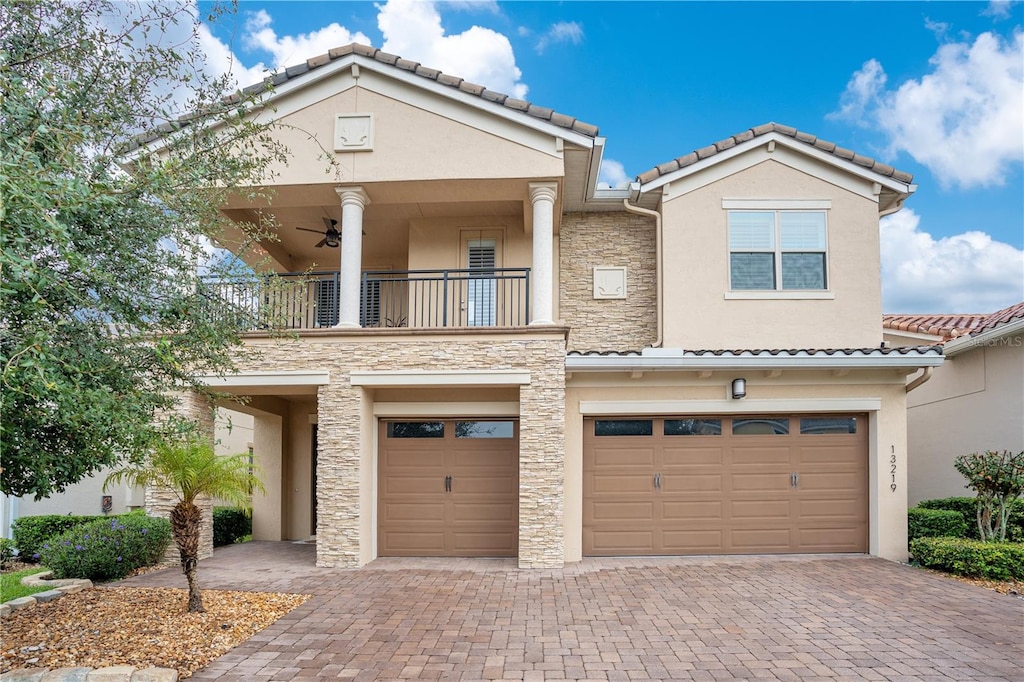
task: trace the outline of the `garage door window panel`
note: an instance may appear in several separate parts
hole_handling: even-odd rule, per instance
[[[444,438],[444,422],[388,422],[387,427],[387,438]]]
[[[850,434],[857,434],[857,419],[854,417],[809,417],[807,418],[800,418],[800,434],[805,435]]]
[[[455,437],[470,439],[510,439],[514,437],[514,422],[510,420],[502,421],[457,421],[455,427]]]
[[[606,436],[620,437],[637,436],[649,436],[653,435],[653,420],[627,420],[596,420],[594,423],[594,434],[599,437]]]
[[[789,418],[759,417],[754,418],[738,418],[732,420],[732,434],[736,436],[789,435]]]
[[[683,419],[665,419],[663,425],[663,434],[666,436],[721,436],[722,423],[720,419],[711,419],[685,418]]]

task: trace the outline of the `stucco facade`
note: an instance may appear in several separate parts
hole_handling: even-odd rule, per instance
[[[908,395],[908,432],[913,476],[910,489],[910,503],[915,504],[921,500],[957,496],[971,496],[973,492],[965,488],[965,479],[955,470],[954,460],[959,455],[990,450],[1024,451],[1024,390],[1024,337],[1014,333],[950,356],[927,383]]]
[[[910,176],[783,125],[758,126],[643,173],[627,188],[597,187],[604,143],[595,126],[362,46],[346,46],[284,73],[259,117],[276,117],[291,160],[277,169],[271,203],[241,198],[221,210],[237,222],[273,215],[280,239],[261,244],[263,254],[291,288],[261,290],[280,310],[299,305],[284,336],[253,329],[235,375],[204,378],[218,391],[245,399],[224,405],[253,416],[252,451],[264,474],[265,492],[254,499],[254,535],[258,540],[316,540],[318,565],[359,567],[382,555],[381,534],[406,529],[385,552],[480,556],[489,533],[515,537],[514,553],[523,568],[553,568],[584,557],[584,524],[592,523],[631,546],[609,517],[583,519],[600,454],[586,445],[597,422],[658,424],[712,416],[721,429],[755,418],[786,433],[775,445],[763,436],[718,449],[705,480],[723,483],[715,508],[726,510],[743,492],[727,484],[732,479],[768,486],[743,503],[756,505],[762,491],[795,519],[772,530],[776,537],[798,532],[801,511],[816,506],[815,538],[850,532],[820,501],[811,503],[796,469],[764,469],[760,458],[804,462],[801,443],[858,442],[854,474],[816,479],[843,487],[865,531],[852,550],[905,559],[908,470],[906,443],[906,376],[943,361],[937,349],[881,349],[878,216],[897,210],[914,190]],[[606,508],[635,519],[662,505],[660,472],[649,489]],[[494,478],[487,439],[516,435],[516,471]],[[730,275],[739,254],[771,270],[769,281],[748,286]],[[744,249],[732,221],[749,214],[773,226]],[[514,485],[512,528],[499,518],[510,505],[488,505],[486,490],[505,491]],[[796,263],[817,262],[818,280],[793,285],[784,275]],[[798,213],[813,214],[814,226],[791,234],[782,222]],[[605,451],[627,463],[646,455],[611,441]],[[663,456],[685,461],[697,441],[680,439]],[[482,432],[472,444],[474,420],[503,425],[505,436]],[[420,438],[393,458],[387,438]],[[804,419],[830,430],[824,438],[803,433]],[[288,274],[308,270],[316,277],[311,283]],[[831,445],[811,454],[827,464]],[[427,534],[444,540],[425,551]],[[816,474],[804,472],[804,486],[813,487]],[[843,434],[828,419],[852,425]]]

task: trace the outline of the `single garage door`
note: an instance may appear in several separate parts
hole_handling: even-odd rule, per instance
[[[378,478],[378,555],[386,556],[516,556],[518,551],[518,423],[513,420],[446,420],[442,421],[394,421],[381,423],[379,438]]]
[[[743,416],[585,420],[583,552],[589,556],[784,553],[867,552],[868,535],[867,418],[863,415]]]

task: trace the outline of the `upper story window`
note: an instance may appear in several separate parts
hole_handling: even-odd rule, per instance
[[[827,259],[826,212],[817,210],[730,210],[728,214],[728,238],[730,257],[730,288],[735,291],[827,290]]]

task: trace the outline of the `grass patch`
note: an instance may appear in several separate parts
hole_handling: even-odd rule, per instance
[[[0,574],[0,602],[4,602],[23,597],[50,589],[49,587],[27,587],[20,584],[21,578],[48,570],[44,567],[36,567],[13,572]]]

